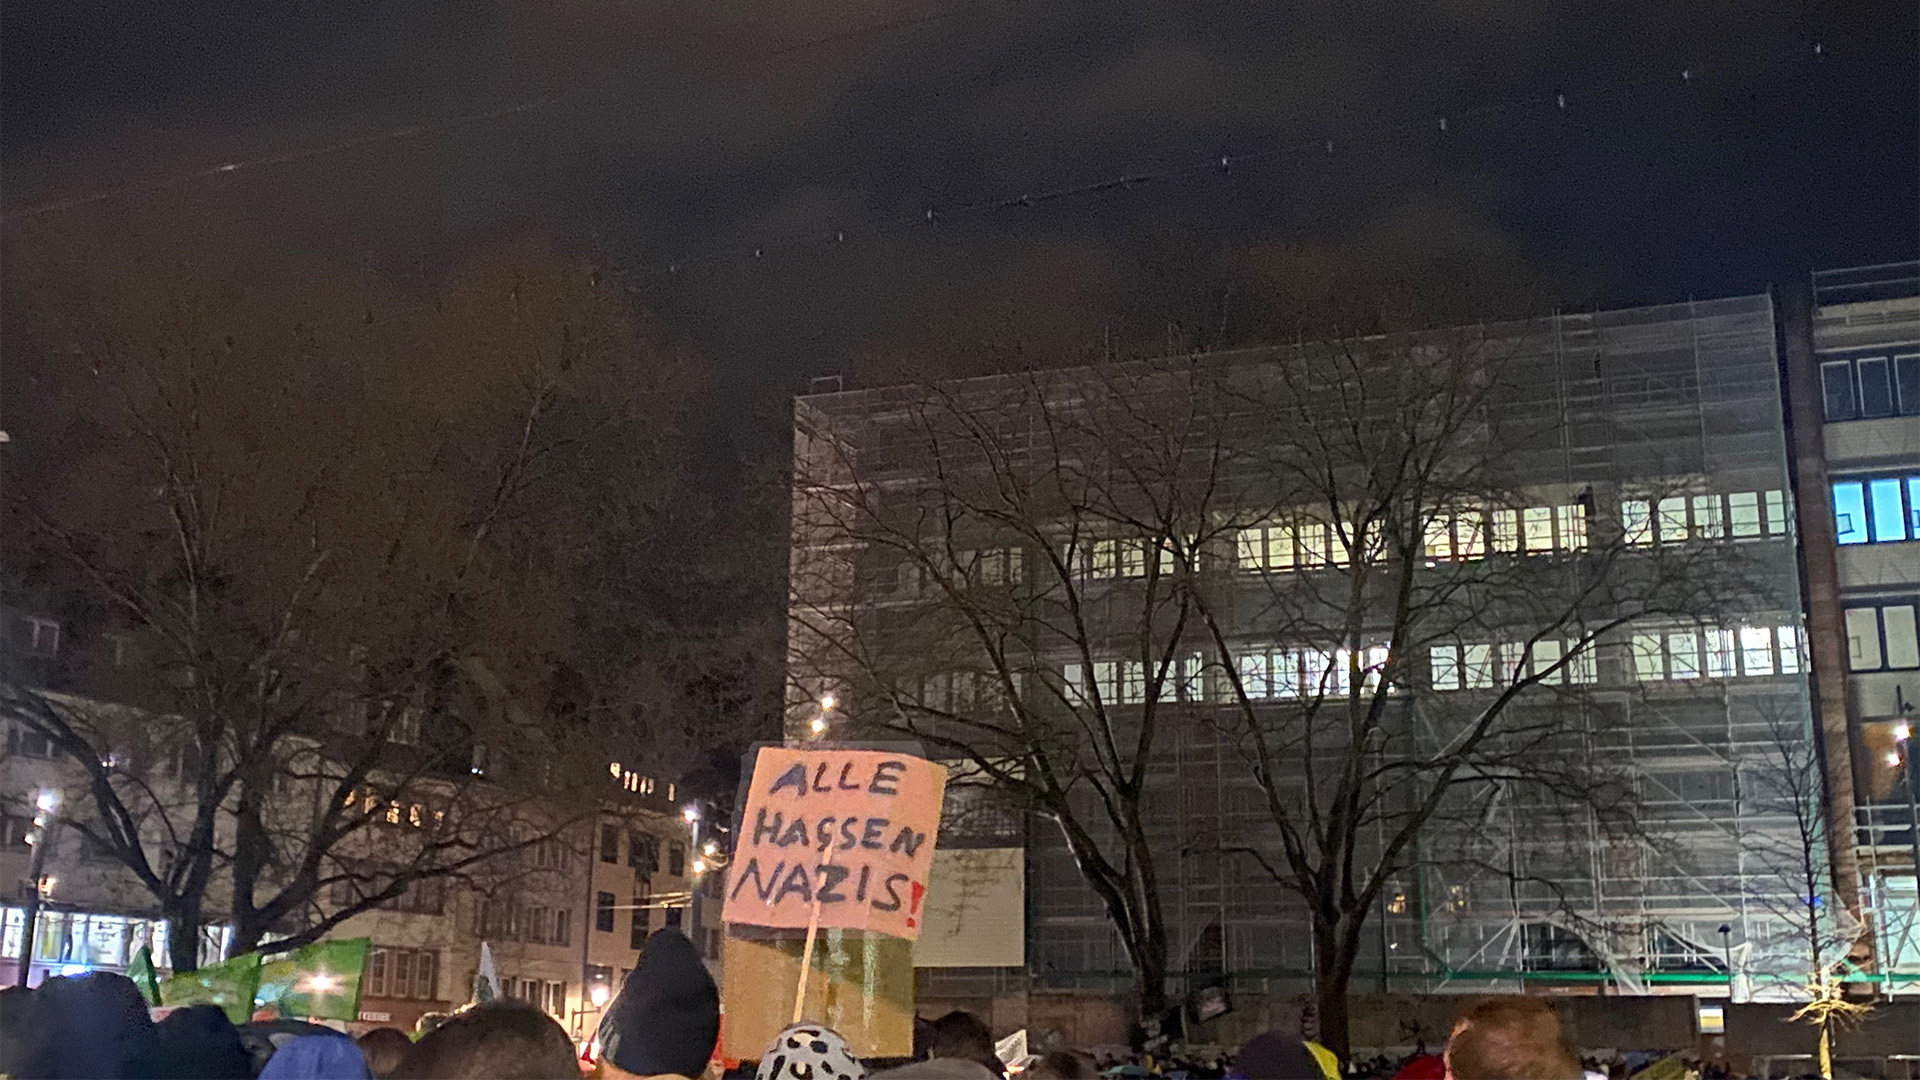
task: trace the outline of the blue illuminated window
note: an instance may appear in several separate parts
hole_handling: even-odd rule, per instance
[[[1872,520],[1873,541],[1877,543],[1894,542],[1907,539],[1907,524],[1901,497],[1901,484],[1898,479],[1887,478],[1870,481],[1867,486]]]
[[[1833,483],[1833,499],[1837,542],[1842,545],[1866,543],[1869,538],[1863,484],[1849,481]]]
[[[1832,485],[1836,540],[1841,545],[1891,543],[1920,539],[1920,475],[1834,481]]]

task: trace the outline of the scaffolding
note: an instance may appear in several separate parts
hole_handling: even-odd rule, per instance
[[[1521,377],[1507,406],[1515,420],[1554,416],[1557,439],[1530,445],[1509,463],[1525,483],[1617,507],[1625,493],[1661,485],[1707,498],[1746,492],[1765,512],[1766,528],[1742,544],[1742,557],[1773,600],[1739,617],[1779,635],[1767,675],[1638,682],[1623,634],[1606,642],[1593,685],[1528,707],[1559,710],[1574,741],[1564,751],[1630,765],[1646,820],[1659,826],[1660,839],[1612,840],[1596,816],[1496,800],[1423,840],[1430,856],[1384,893],[1352,980],[1355,991],[1483,991],[1543,984],[1601,992],[1789,996],[1806,971],[1804,891],[1780,872],[1779,855],[1799,842],[1791,813],[1767,796],[1755,765],[1777,750],[1783,717],[1801,750],[1813,745],[1788,467],[1772,298],[1761,296],[1572,315],[1485,330],[1511,347]],[[1245,991],[1298,992],[1310,987],[1315,960],[1309,921],[1296,895],[1203,838],[1269,836],[1264,800],[1226,738],[1201,723],[1158,747],[1149,831],[1160,863],[1174,993],[1222,982]],[[870,588],[873,556],[823,522],[818,495],[863,470],[873,482],[863,498],[914,489],[914,453],[895,441],[927,400],[926,388],[893,387],[810,395],[797,400],[793,607],[837,611],[850,620],[909,619],[914,595],[890,576],[885,590]],[[1028,832],[1028,970],[1034,987],[1118,991],[1127,986],[1128,957],[1058,832],[1038,824]],[[948,384],[940,393],[990,405],[1007,376]],[[1220,370],[1258,369],[1276,350],[1249,350],[1199,359]],[[797,659],[818,626],[794,624],[795,683],[826,677]],[[1012,405],[1000,422],[1008,445],[1031,420]],[[845,564],[832,575],[818,572],[823,559]],[[794,700],[812,698],[819,686],[800,685]],[[1258,637],[1257,616],[1237,632]]]

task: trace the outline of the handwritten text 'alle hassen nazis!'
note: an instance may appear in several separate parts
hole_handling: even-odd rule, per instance
[[[946,774],[942,766],[911,756],[872,751],[765,748],[756,759],[741,827],[724,917],[728,922],[774,927],[806,927],[817,905],[820,926],[877,931],[912,940],[918,936],[922,903],[933,857]]]

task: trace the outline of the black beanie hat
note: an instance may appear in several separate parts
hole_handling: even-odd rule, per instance
[[[706,1068],[719,1035],[719,1001],[716,986],[692,943],[676,929],[663,929],[648,939],[639,960],[598,1027],[603,1059],[625,1072],[639,1076],[670,1074],[698,1078]]]

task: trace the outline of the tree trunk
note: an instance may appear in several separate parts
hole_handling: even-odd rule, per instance
[[[166,906],[163,911],[168,930],[168,947],[169,961],[174,975],[196,970],[198,966],[200,919],[200,901],[196,898],[191,900],[179,900]]]
[[[1348,994],[1364,920],[1352,918],[1330,921],[1316,912],[1314,925],[1315,951],[1315,1001],[1320,1027],[1320,1042],[1345,1062],[1350,1059],[1350,1024]]]
[[[1134,988],[1138,1006],[1139,1018],[1143,1021],[1160,1017],[1170,1005],[1166,990],[1167,969],[1166,944],[1164,937],[1143,939],[1131,955],[1134,971]]]

